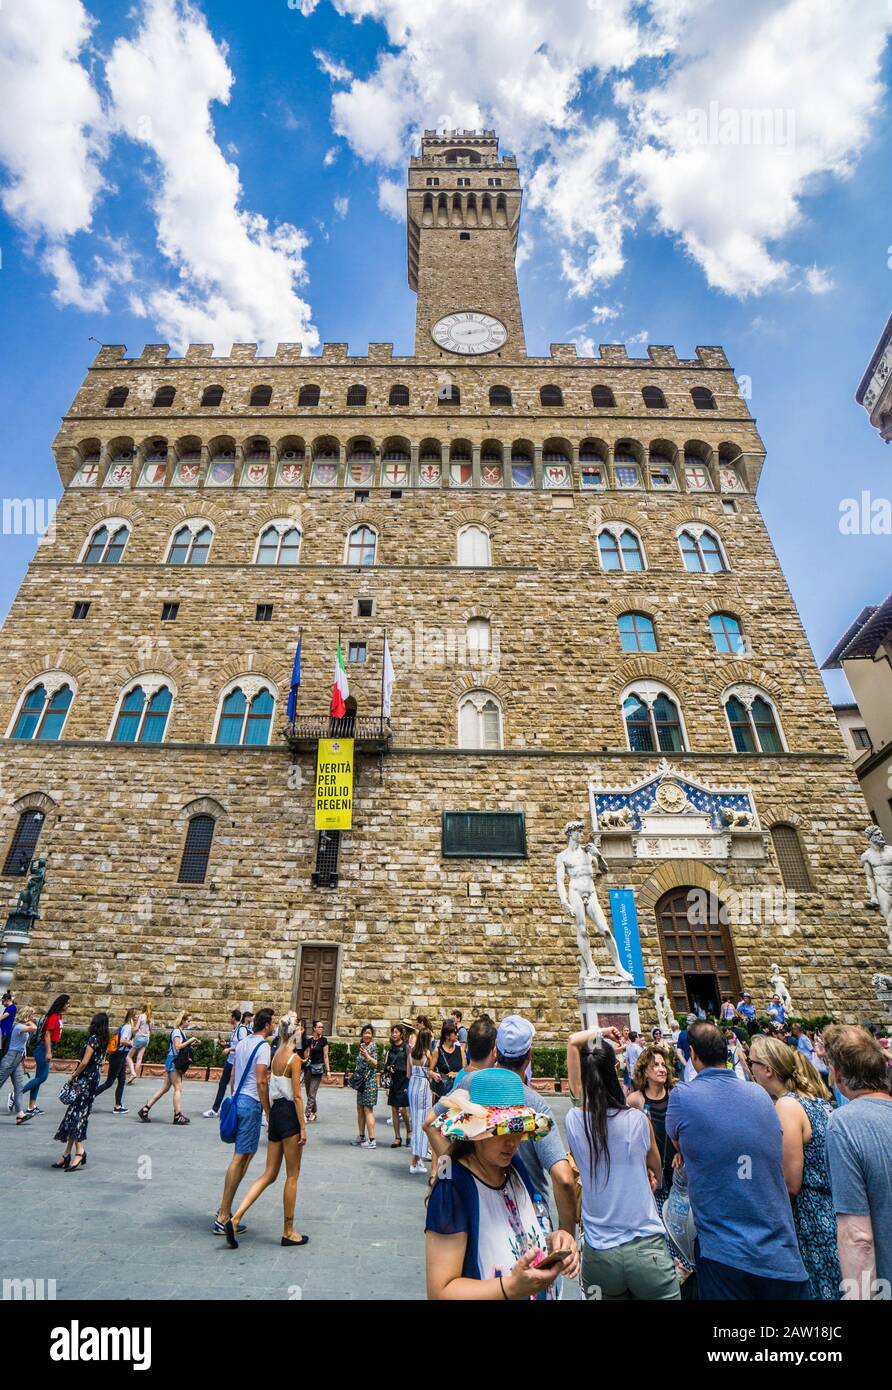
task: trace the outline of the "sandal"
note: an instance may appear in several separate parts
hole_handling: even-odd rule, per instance
[[[188,1125],[191,1121],[181,1113],[183,1112],[179,1112],[174,1115],[173,1122],[174,1125]]]
[[[138,1112],[138,1118],[144,1122],[151,1122],[149,1112],[148,1106],[143,1106]]]
[[[397,1148],[402,1147],[402,1140],[396,1140],[389,1146],[393,1149]]]
[[[68,1169],[71,1161],[71,1154],[65,1154],[59,1161],[52,1164],[50,1166],[55,1169]]]

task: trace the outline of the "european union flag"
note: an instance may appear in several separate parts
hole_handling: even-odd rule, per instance
[[[287,706],[287,721],[292,724],[295,718],[297,697],[300,685],[301,637],[299,637],[295,653],[290,690]]]

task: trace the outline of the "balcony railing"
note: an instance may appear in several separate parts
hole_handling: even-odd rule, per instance
[[[354,738],[358,751],[373,752],[384,752],[391,745],[393,736],[390,720],[379,716],[367,716],[347,715],[341,719],[334,719],[328,713],[298,715],[294,721],[284,727],[284,735],[290,747],[296,751],[307,751],[314,748],[319,739],[336,738]]]

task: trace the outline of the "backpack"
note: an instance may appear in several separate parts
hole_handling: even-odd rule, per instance
[[[267,1039],[261,1039],[252,1053],[233,1094],[225,1097],[221,1105],[219,1116],[219,1130],[221,1140],[225,1143],[234,1143],[237,1136],[238,1124],[237,1102],[239,1094],[249,1073],[255,1058]]]
[[[173,1067],[175,1071],[185,1074],[192,1065],[193,1057],[193,1048],[190,1046],[184,1046],[175,1052]],[[183,1031],[175,1029],[171,1033],[171,1047],[173,1047],[173,1036],[176,1031]]]
[[[48,1019],[48,1015],[44,1015],[39,1019],[36,1031],[29,1035],[26,1046],[26,1051],[32,1053],[36,1047],[43,1039]]]
[[[106,1051],[106,1055],[110,1056],[117,1051],[120,1043],[121,1031],[120,1027],[111,1038]]]

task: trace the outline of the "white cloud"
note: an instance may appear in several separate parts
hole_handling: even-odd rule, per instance
[[[647,330],[642,330],[632,335],[626,337],[624,341],[628,346],[641,345],[647,344],[649,340],[649,334]]]
[[[159,248],[179,277],[176,286],[153,289],[141,296],[154,323],[178,350],[194,341],[211,341],[225,351],[233,341],[257,341],[265,351],[281,340],[302,342],[307,349],[319,344],[308,304],[296,292],[305,279],[305,234],[287,222],[271,226],[264,216],[244,209],[238,168],[225,158],[214,137],[210,104],[228,102],[233,79],[223,47],[215,42],[202,15],[185,0],[144,0],[141,23],[135,38],[116,41],[106,69],[116,127],[147,148],[157,164],[152,183]]]
[[[380,178],[378,186],[378,204],[382,211],[398,221],[405,221],[407,213],[406,203],[407,199],[405,186],[402,181]]]
[[[369,18],[385,26],[390,46],[367,79],[354,78],[332,101],[332,125],[360,158],[399,175],[423,128],[494,128],[534,171],[528,182],[528,202],[557,240],[563,274],[572,294],[581,296],[616,276],[624,264],[623,240],[641,221],[669,235],[699,264],[712,287],[739,296],[793,284],[794,270],[779,245],[803,220],[803,204],[823,179],[848,177],[869,134],[881,99],[880,62],[892,21],[888,0],[755,0],[734,7],[725,0],[651,0],[647,8],[630,0],[501,0],[493,22],[481,23],[478,0],[331,0],[338,12],[356,21]],[[617,111],[591,117],[589,109],[608,79]],[[754,143],[765,113],[778,113],[766,130],[773,143]],[[807,274],[798,283],[812,292],[822,292],[823,281]],[[713,107],[720,118],[710,133],[708,116]],[[380,194],[383,206],[396,203],[391,193]]]
[[[337,218],[345,218],[349,210],[350,199],[346,196],[337,196],[334,200],[334,211]]]
[[[348,83],[352,81],[353,75],[350,69],[331,57],[322,50],[317,49],[312,52],[320,69],[332,82],[341,83]]]
[[[801,202],[821,176],[846,177],[851,172],[881,98],[879,64],[892,19],[886,0],[860,0],[857,5],[840,5],[837,0],[777,0],[772,4],[727,5],[720,0],[653,0],[675,32],[675,51],[667,80],[632,98],[631,117],[638,125],[636,144],[626,157],[625,170],[636,182],[638,203],[700,263],[711,286],[736,295],[755,293],[787,282],[793,268],[772,248],[802,221]]]
[[[592,336],[578,331],[567,339],[576,345],[578,355],[582,357],[593,357],[597,355],[597,346]]]
[[[809,293],[819,295],[829,292],[836,287],[832,275],[825,269],[814,265],[805,269],[804,282]]]
[[[593,322],[600,323],[607,322],[616,318],[619,316],[621,306],[616,308],[606,305],[593,305],[591,313],[591,318]]]
[[[86,312],[106,312],[108,286],[100,280],[91,286],[84,283],[67,247],[57,244],[46,249],[41,261],[42,266],[55,280],[53,298],[62,307],[74,307]]]
[[[523,229],[520,233],[515,260],[515,263],[518,270],[533,254],[535,247],[535,241],[529,230]]]
[[[323,165],[326,167],[331,167],[335,162],[339,153],[339,148],[336,146],[331,146],[326,152],[323,159]]]
[[[75,234],[89,230],[96,204],[104,186],[100,166],[105,144],[101,100],[80,60],[89,43],[92,22],[79,0],[5,0],[0,21],[0,161],[7,169],[7,180],[0,196],[5,213],[24,230],[33,242],[46,241],[41,263],[56,279],[56,300],[95,310],[103,308],[101,292],[83,286],[65,243]]]

